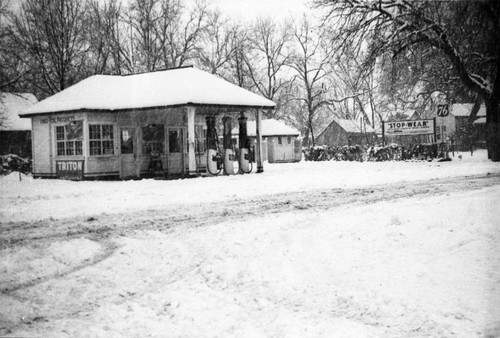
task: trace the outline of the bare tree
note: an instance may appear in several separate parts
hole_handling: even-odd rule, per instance
[[[313,147],[315,143],[314,129],[322,122],[317,120],[319,116],[318,114],[323,107],[331,102],[327,97],[327,77],[330,73],[329,65],[333,54],[332,45],[324,39],[322,34],[314,34],[315,29],[310,25],[308,18],[304,17],[300,24],[296,27],[293,35],[294,40],[297,44],[297,50],[289,64],[296,72],[295,78],[299,80],[302,90],[299,96],[294,98],[302,102],[306,111],[306,128],[305,139],[310,141]]]
[[[127,42],[125,39],[124,26],[121,20],[123,14],[121,4],[114,0],[108,0],[104,1],[96,0],[91,0],[87,3],[86,12],[85,25],[86,37],[89,47],[87,51],[87,58],[89,63],[90,73],[95,74],[111,73],[112,74],[122,74],[129,63],[127,49]]]
[[[331,65],[332,71],[329,78],[330,97],[333,105],[334,115],[340,118],[354,120],[361,119],[373,127],[374,117],[370,118],[368,110],[372,110],[370,103],[370,93],[374,91],[368,79],[374,75],[372,69],[367,70],[363,68],[358,59],[353,53],[349,53],[345,50],[344,53],[336,54],[335,58],[331,60]]]
[[[9,6],[9,1],[4,0],[0,0],[0,81],[0,91],[15,89],[25,72],[25,68],[17,54],[22,52],[19,47],[15,42],[13,36],[11,26]]]
[[[230,61],[235,57],[235,49],[237,45],[234,40],[237,38],[238,27],[230,24],[229,20],[223,16],[219,10],[210,12],[209,11],[206,30],[202,33],[202,43],[198,48],[197,57],[202,67],[211,73],[223,76],[226,70],[229,66]]]
[[[13,17],[14,34],[16,43],[25,50],[28,57],[25,61],[30,69],[36,71],[35,77],[41,80],[36,82],[37,86],[47,94],[54,94],[73,84],[81,78],[81,68],[84,63],[86,46],[83,15],[84,2],[76,0],[27,0],[22,4],[20,14]]]
[[[204,31],[207,27],[208,7],[204,2],[197,2],[193,8],[186,9],[179,0],[136,0],[130,4],[128,20],[132,30],[131,36],[134,68],[136,64],[143,70],[148,71],[165,68],[182,67],[188,60],[194,60]]]
[[[237,84],[239,86],[248,89],[252,88],[253,83],[250,78],[250,71],[248,66],[249,62],[247,62],[250,58],[250,54],[249,31],[238,25],[233,25],[231,29],[231,44],[232,56],[229,60],[227,74],[226,78],[230,81]]]
[[[290,24],[286,23],[280,26],[269,18],[259,18],[250,29],[248,37],[249,47],[249,52],[245,58],[246,67],[252,83],[252,88],[265,97],[276,102],[276,106],[274,111],[271,110],[266,113],[267,117],[276,117],[282,113],[281,106],[285,98],[283,94],[283,90],[287,85],[289,81],[287,77],[283,73],[290,60],[292,54],[290,49],[291,37],[291,28]]]
[[[494,0],[474,1],[417,1],[379,0],[368,1],[354,0],[316,0],[315,3],[328,9],[327,19],[332,19],[338,29],[345,48],[361,50],[364,43],[369,43],[369,55],[368,62],[374,63],[379,56],[389,54],[395,57],[403,55],[405,51],[421,46],[438,51],[455,71],[462,84],[470,90],[480,95],[486,104],[487,116],[487,133],[488,155],[494,161],[500,161],[500,43],[500,2]]]
[[[20,14],[13,18],[15,33],[15,40],[26,52],[30,57],[26,60],[29,68],[37,71],[37,76],[42,82],[37,85],[48,94],[54,94],[64,89],[79,80],[81,76],[81,68],[84,63],[86,44],[84,37],[83,2],[76,0],[27,0],[22,4]]]
[[[134,63],[138,64],[145,71],[152,71],[156,69],[160,52],[160,44],[155,25],[162,19],[162,11],[165,7],[163,1],[159,0],[136,0],[130,3],[129,12],[129,20],[130,24],[133,29],[135,34],[131,36],[134,56]],[[172,20],[171,15],[164,18],[164,20]],[[165,3],[171,2],[166,0]]]
[[[195,59],[198,48],[204,32],[207,28],[207,20],[209,12],[207,3],[202,2],[197,2],[193,8],[189,9],[186,15],[186,20],[179,16],[168,29],[164,40],[161,40],[161,44],[169,47],[163,51],[164,64],[168,67],[182,67],[189,61]]]

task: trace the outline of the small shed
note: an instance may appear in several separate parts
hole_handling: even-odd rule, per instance
[[[185,67],[160,71],[121,76],[111,75],[98,75],[92,76],[42,101],[28,109],[21,115],[32,119],[33,155],[33,173],[35,177],[63,177],[79,179],[101,177],[131,178],[149,175],[153,156],[157,160],[161,170],[166,177],[196,175],[206,172],[208,158],[207,143],[207,123],[219,116],[244,115],[251,111],[257,123],[257,150],[256,154],[257,172],[263,172],[260,124],[262,110],[274,109],[274,102],[228,82],[217,76],[192,67]]]
[[[319,145],[333,146],[358,145],[371,145],[375,143],[377,139],[376,131],[371,126],[362,124],[362,122],[358,121],[334,118],[330,124],[316,137],[316,144]]]
[[[24,157],[31,157],[31,151],[32,147],[31,140],[31,121],[28,119],[21,119],[19,115],[38,101],[34,95],[29,93],[0,93],[0,155],[11,154],[15,154]]]
[[[280,163],[299,162],[301,159],[301,141],[299,138],[300,134],[298,130],[287,125],[284,122],[273,119],[264,119],[262,122],[262,138],[264,143],[263,156],[263,160],[272,163]],[[255,144],[256,136],[256,125],[255,121],[248,121],[247,128],[248,132],[248,136],[253,144]],[[232,132],[233,140],[237,145],[238,143],[239,128],[233,128]]]
[[[470,122],[470,117],[474,109],[477,109],[476,115],[472,124],[472,140],[473,144],[477,147],[484,148],[486,145],[486,106],[483,104],[476,106],[472,103],[467,103],[463,104],[452,104],[451,114],[454,118],[449,128],[451,133],[456,131],[460,126],[462,127]]]

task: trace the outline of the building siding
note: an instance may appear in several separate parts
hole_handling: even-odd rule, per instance
[[[164,125],[164,137],[160,152],[164,169],[170,174],[181,174],[185,172],[187,164],[186,119],[185,108],[159,108],[148,110],[134,110],[123,112],[87,112],[51,114],[32,116],[33,134],[33,148],[34,165],[33,172],[35,177],[56,177],[56,161],[65,160],[84,160],[84,177],[120,176],[122,167],[121,140],[121,128],[129,128],[134,130],[134,148],[133,165],[137,167],[137,176],[148,173],[151,158],[149,153],[144,152],[142,127],[154,124]],[[55,133],[58,126],[65,126],[68,121],[83,121],[82,155],[57,155],[56,137]],[[105,155],[90,155],[89,142],[90,142],[89,125],[100,125],[107,124],[112,125],[113,135],[113,154]],[[181,132],[181,142],[177,162],[170,161],[167,152],[169,127]],[[205,123],[203,117],[197,116],[196,123],[200,125]],[[199,154],[203,159],[205,154]]]
[[[328,127],[316,138],[316,145],[334,146],[357,145],[362,145],[373,144],[378,139],[374,133],[369,133],[365,134],[361,133],[356,133],[348,132],[344,129],[337,123],[333,120]]]

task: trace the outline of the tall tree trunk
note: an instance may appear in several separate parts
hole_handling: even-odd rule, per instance
[[[500,109],[499,105],[500,101],[498,97],[492,95],[490,98],[485,99],[486,111],[487,116],[486,121],[486,135],[488,155],[489,159],[495,162],[500,162]]]
[[[315,140],[313,128],[312,122],[311,118],[308,123],[309,125],[309,132],[310,134],[312,147],[316,146],[315,145]]]

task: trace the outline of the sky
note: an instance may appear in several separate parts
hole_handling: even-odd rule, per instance
[[[250,21],[255,18],[261,16],[269,16],[280,21],[287,19],[291,16],[293,17],[300,18],[304,12],[310,11],[308,3],[312,0],[207,0],[208,3],[216,6],[225,14],[234,19],[240,19],[243,21]],[[24,0],[9,0],[10,4],[12,8],[17,9]],[[187,4],[196,2],[194,0],[182,0]],[[123,3],[127,3],[129,0],[122,0]]]
[[[223,12],[233,19],[241,19],[245,21],[249,21],[257,17],[261,16],[265,17],[269,16],[281,21],[291,16],[292,17],[300,18],[304,12],[309,11],[308,4],[308,0],[211,0],[211,2]]]

